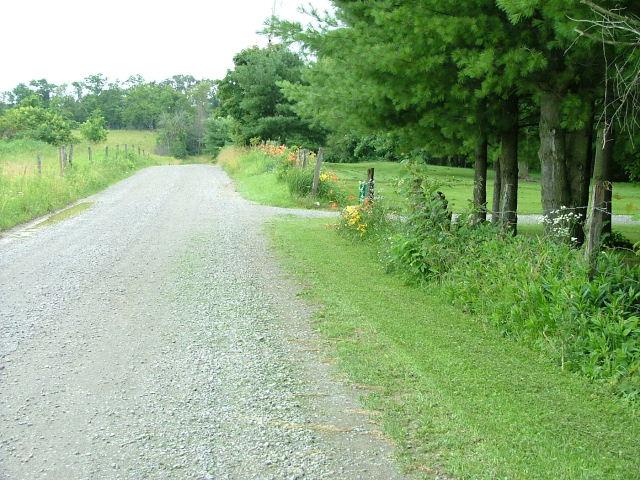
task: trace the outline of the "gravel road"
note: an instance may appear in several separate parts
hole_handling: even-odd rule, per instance
[[[0,479],[38,479],[401,479],[390,444],[378,433],[374,416],[358,407],[358,389],[342,381],[323,353],[323,345],[310,326],[310,309],[297,297],[298,287],[278,269],[262,232],[263,222],[279,214],[326,215],[321,212],[291,211],[254,205],[239,198],[226,174],[213,165],[150,167],[94,197],[95,205],[77,216],[51,226],[17,229],[0,238]]]

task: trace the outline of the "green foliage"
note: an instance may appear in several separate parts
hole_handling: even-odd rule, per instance
[[[106,140],[108,133],[105,119],[99,110],[95,110],[87,120],[80,127],[80,131],[83,137],[92,143],[98,143]]]
[[[284,81],[295,83],[301,82],[301,74],[304,64],[299,56],[280,45],[273,45],[263,49],[255,47],[244,50],[234,57],[234,69],[229,71],[225,77],[218,85],[218,95],[220,99],[222,113],[234,119],[236,128],[235,134],[241,144],[248,144],[250,139],[256,137],[266,140],[276,140],[282,143],[319,146],[323,139],[323,134],[319,130],[311,128],[308,122],[302,120],[291,108],[292,102],[286,99],[281,91],[280,83]]]
[[[410,195],[410,214],[400,233],[393,238],[389,266],[424,284],[440,283],[450,300],[463,308],[491,321],[504,335],[519,339],[544,352],[565,368],[579,372],[593,380],[607,382],[616,392],[631,398],[640,398],[640,266],[628,266],[617,253],[608,253],[601,256],[596,277],[589,281],[588,267],[581,252],[564,243],[547,238],[513,237],[502,233],[490,225],[473,225],[465,214],[453,225],[435,186],[414,169],[412,178],[407,181]]]
[[[186,112],[181,111],[174,114],[163,113],[159,119],[157,144],[161,152],[177,158],[185,158],[190,154],[197,153],[196,137],[194,120],[193,116]]]
[[[353,239],[359,239],[357,240],[376,238],[381,239],[388,235],[391,229],[391,224],[389,220],[389,210],[384,207],[382,203],[373,201],[365,204],[351,205],[344,208],[341,214],[337,229],[341,234]]]
[[[222,148],[232,143],[232,136],[233,122],[231,119],[224,117],[212,117],[207,120],[204,142],[205,144],[205,151],[214,157],[218,155]]]
[[[312,189],[314,170],[310,168],[303,169],[301,168],[289,168],[285,170],[280,169],[280,176],[284,178],[290,193],[298,197],[306,197],[310,195]],[[326,200],[330,202],[334,202],[339,204],[344,202],[344,196],[333,181],[321,178],[318,185],[317,198]]]
[[[130,76],[125,82],[109,81],[103,74],[95,74],[67,85],[52,85],[44,79],[32,81],[28,84],[19,84],[10,92],[6,92],[0,96],[4,101],[0,102],[0,111],[19,106],[40,107],[56,113],[68,121],[82,123],[88,120],[94,111],[99,110],[103,116],[107,127],[113,129],[133,128],[138,129],[157,129],[162,113],[174,114],[180,111],[185,111],[194,116],[194,128],[199,152],[203,146],[204,126],[206,120],[218,103],[214,93],[214,83],[210,80],[197,80],[189,75],[178,75],[160,82],[147,82],[139,75]]]
[[[54,145],[61,145],[72,140],[72,135],[71,124],[60,115],[41,107],[29,106],[21,106],[7,111],[0,118],[0,138],[8,139],[15,138],[28,138],[45,142]]]
[[[158,126],[163,113],[174,113],[180,111],[186,110],[188,107],[187,99],[168,85],[164,85],[153,83],[144,83],[133,86],[127,91],[126,102],[122,112],[122,118],[124,122],[129,128],[142,129],[154,129]]]
[[[370,161],[400,161],[402,158],[397,140],[390,135],[357,135],[353,133],[346,133],[344,134],[332,134],[328,136],[325,151],[325,158],[327,162],[334,163],[350,163]]]

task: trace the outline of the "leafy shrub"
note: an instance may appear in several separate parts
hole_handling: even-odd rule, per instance
[[[314,170],[307,168],[306,169],[289,167],[283,175],[285,181],[291,194],[300,197],[305,197],[311,195],[314,174]],[[319,181],[317,194],[318,198],[324,199],[330,202],[343,203],[344,196],[331,176],[321,175]]]
[[[54,145],[61,145],[72,141],[72,127],[69,121],[60,115],[50,110],[35,106],[21,106],[9,110],[0,117],[0,138],[8,139],[17,138],[24,138],[42,141]]]
[[[604,237],[603,242],[604,246],[610,248],[634,250],[634,244],[625,235],[618,231],[613,230],[612,232]]]
[[[601,253],[595,277],[589,281],[588,268],[582,252],[556,237],[535,238],[507,235],[489,224],[475,225],[463,215],[457,222],[452,223],[442,198],[437,195],[437,188],[414,168],[407,186],[411,209],[409,217],[391,243],[390,266],[421,283],[439,284],[441,292],[452,302],[490,322],[505,336],[522,341],[552,358],[565,368],[578,372],[595,381],[606,382],[617,392],[630,398],[640,398],[640,267],[627,265],[619,254],[612,252]]]
[[[95,110],[90,116],[80,127],[80,132],[84,138],[93,143],[98,143],[106,140],[108,133],[106,127],[106,121],[99,110]]]
[[[346,134],[331,134],[327,139],[325,155],[328,162],[337,163],[352,163],[370,161],[392,161],[397,162],[402,160],[402,156],[399,152],[399,145],[396,139],[389,135],[368,135]]]
[[[223,117],[211,117],[207,122],[204,143],[205,141],[205,151],[215,157],[219,154],[222,148],[232,143],[232,134],[233,120]]]
[[[190,113],[184,111],[180,111],[173,114],[165,113],[160,116],[157,141],[159,153],[166,154],[179,158],[185,158],[190,154],[194,154],[198,152],[194,118]]]
[[[352,238],[361,239],[384,236],[388,233],[390,226],[388,219],[388,211],[378,202],[371,202],[366,204],[354,205],[345,207],[341,213],[340,219],[338,225],[338,231],[343,234]]]

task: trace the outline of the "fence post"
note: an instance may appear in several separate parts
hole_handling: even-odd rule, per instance
[[[596,140],[596,149],[593,170],[593,189],[591,199],[588,208],[586,236],[585,256],[589,264],[589,277],[592,278],[596,271],[597,256],[601,248],[603,229],[607,221],[608,203],[608,191],[612,188],[609,180],[610,166],[613,153],[614,142],[611,125],[606,123],[598,132]]]
[[[126,157],[128,153],[128,144],[124,144],[124,153]]]
[[[38,175],[41,176],[42,174],[42,158],[41,154],[38,154],[37,157],[37,163]]]
[[[321,168],[322,167],[323,159],[324,152],[321,146],[318,151],[314,173],[312,186],[312,190],[311,192],[313,196],[317,196],[319,184]]]
[[[368,192],[367,197],[365,201],[366,204],[373,202],[375,194],[375,182],[374,177],[375,169],[370,167],[367,171],[367,176]]]
[[[118,143],[116,146],[116,160],[119,156],[120,146]]]
[[[59,155],[60,175],[63,176],[64,176],[64,162],[63,151],[63,147],[59,147]]]
[[[108,158],[109,152],[109,148],[107,144],[105,147],[105,158]]]
[[[68,159],[68,163],[71,167],[73,163],[74,148],[74,144],[70,144],[69,147]]]
[[[89,162],[92,162],[92,147],[90,146],[88,146],[88,156]]]
[[[138,156],[142,155],[141,154],[141,148],[139,145],[137,148],[138,152]]]
[[[303,169],[307,167],[308,165],[308,153],[307,149],[303,149],[302,152],[302,167]]]

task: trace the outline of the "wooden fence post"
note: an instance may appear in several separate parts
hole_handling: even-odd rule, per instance
[[[375,169],[370,167],[367,171],[367,176],[368,192],[367,197],[365,201],[365,203],[370,203],[374,201],[375,193],[375,182],[374,177]]]
[[[63,176],[64,176],[64,162],[63,151],[63,147],[59,147],[59,155],[60,175]]]
[[[124,153],[126,157],[128,153],[128,144],[124,144]]]
[[[66,146],[62,146],[62,149],[63,163],[65,167],[68,166],[68,158]]]
[[[318,151],[314,173],[312,186],[312,190],[311,192],[313,196],[317,196],[319,185],[320,176],[323,159],[324,152],[321,146]]]
[[[42,174],[42,158],[41,154],[38,154],[37,157],[37,163],[38,175],[41,176]]]
[[[118,143],[116,146],[116,160],[119,156],[120,148],[120,146]]]
[[[70,144],[69,147],[68,159],[68,163],[71,167],[73,163],[74,149],[74,144]]]
[[[141,154],[141,148],[139,145],[137,148],[138,152],[139,157]]]
[[[307,167],[308,165],[308,153],[307,149],[303,149],[302,152],[302,167],[303,169]]]
[[[89,162],[92,162],[92,147],[90,146],[88,146],[88,156]]]
[[[607,201],[607,192],[611,187],[609,176],[614,144],[611,124],[606,124],[597,132],[596,148],[593,171],[593,191],[588,209],[585,254],[586,259],[589,264],[589,275],[591,279],[596,271],[597,257],[601,247],[604,224],[607,220],[606,215],[608,210]]]

